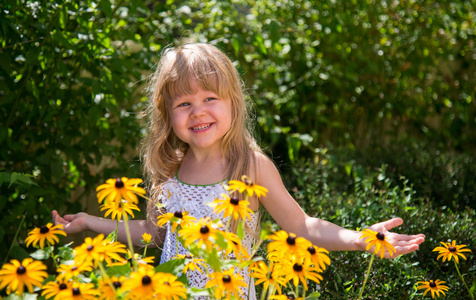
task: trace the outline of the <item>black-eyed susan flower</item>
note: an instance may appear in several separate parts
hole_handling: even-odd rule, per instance
[[[170,221],[170,222],[172,226],[171,231],[175,232],[178,225],[185,227],[197,222],[196,218],[192,216],[189,216],[187,211],[178,211],[174,213],[169,212],[161,215],[157,217],[158,221],[157,226],[161,227]]]
[[[231,191],[237,191],[240,193],[246,192],[250,198],[251,197],[255,194],[258,198],[261,197],[266,197],[268,190],[264,187],[254,184],[248,176],[244,175],[241,181],[237,180],[230,180],[228,183],[228,190]]]
[[[72,289],[73,282],[69,280],[65,280],[65,279],[61,277],[57,277],[55,281],[49,281],[48,283],[44,284],[42,288],[43,290],[41,294],[43,296],[47,299],[53,298],[53,300],[57,300],[61,299],[59,295],[59,293],[67,289]]]
[[[97,260],[101,261],[102,256],[105,250],[105,242],[103,234],[98,234],[94,239],[90,237],[86,237],[83,244],[74,248],[76,255],[74,259],[76,262],[80,262]]]
[[[214,212],[218,214],[223,211],[223,217],[225,218],[229,216],[232,216],[234,220],[238,220],[240,217],[244,220],[247,219],[251,219],[251,216],[254,212],[249,208],[250,202],[246,200],[241,200],[235,197],[230,197],[225,194],[221,194],[222,199],[217,199],[212,203],[215,205]]]
[[[147,193],[143,188],[136,186],[141,183],[142,183],[142,179],[135,178],[131,178],[121,177],[123,178],[108,179],[105,184],[98,186],[96,190],[97,192],[98,203],[102,203],[105,198],[107,202],[118,202],[122,199],[126,200],[131,203],[138,204],[138,196],[143,196]]]
[[[312,245],[307,248],[307,252],[306,259],[309,259],[310,261],[309,263],[313,264],[318,267],[323,271],[326,269],[326,265],[330,265],[331,263],[330,259],[328,255],[329,251],[323,248],[313,245]]]
[[[285,230],[281,230],[274,233],[267,237],[272,241],[268,245],[269,257],[281,257],[293,254],[301,256],[307,255],[307,248],[312,245],[309,241],[302,237],[298,237],[293,233],[288,234]]]
[[[198,271],[203,274],[202,268],[206,268],[205,261],[204,259],[195,257],[191,254],[185,255],[179,254],[174,258],[179,259],[184,259],[185,267],[184,265],[183,274],[187,273],[188,270],[193,271]]]
[[[140,265],[149,265],[154,263],[154,256],[144,257],[138,254],[139,253],[134,253],[134,261],[136,262]],[[107,266],[119,266],[129,264],[130,264],[132,268],[132,258],[131,253],[129,249],[127,249],[126,258],[117,260],[117,261],[112,263],[108,263]]]
[[[46,271],[47,267],[40,261],[33,260],[32,258],[26,258],[21,263],[17,260],[13,259],[8,263],[4,264],[0,272],[0,290],[7,288],[7,295],[15,291],[18,295],[22,295],[26,286],[30,293],[33,293],[34,286],[41,286],[44,280],[48,275]]]
[[[62,291],[58,294],[59,298],[59,299],[66,300],[94,300],[99,294],[99,293],[95,288],[94,284],[90,283],[80,283],[74,282],[70,290],[69,288]]]
[[[232,252],[234,253],[235,258],[239,260],[239,261],[246,260],[250,258],[250,255],[247,250],[242,244],[241,239],[235,233],[229,232],[220,231],[219,234],[222,234],[225,239],[227,243],[227,247],[225,250],[225,254],[228,255]]]
[[[216,299],[231,299],[233,296],[240,299],[240,295],[244,293],[239,289],[247,287],[243,277],[239,274],[234,274],[234,268],[220,272],[214,272],[211,274],[209,274],[210,280],[206,284],[205,288],[214,288],[214,294]]]
[[[140,299],[144,300],[156,298],[155,297],[161,285],[161,279],[162,273],[156,273],[154,269],[146,266],[140,265],[137,271],[132,272],[122,286],[122,291],[128,291],[127,299]]]
[[[52,223],[49,223],[45,226],[40,227],[32,230],[28,233],[28,237],[25,240],[26,246],[29,247],[31,243],[34,247],[39,241],[39,245],[42,250],[44,248],[45,240],[49,242],[51,246],[60,241],[57,235],[61,235],[66,236],[66,234],[63,230],[63,224],[54,225],[54,227]]]
[[[123,259],[118,253],[126,253],[126,246],[118,242],[109,242],[109,240],[105,240],[103,234],[100,234],[94,238],[87,237],[82,245],[74,248],[76,255],[74,260],[78,262],[87,261],[92,261],[96,264],[98,262],[105,260],[108,264],[112,264],[113,259],[117,261]]]
[[[274,287],[280,295],[282,293],[281,286],[285,286],[286,282],[283,277],[278,274],[277,270],[274,266],[274,262],[270,262],[269,266],[263,261],[258,261],[251,269],[252,273],[250,275],[251,277],[256,278],[255,283],[256,285],[263,284],[263,291],[267,291],[270,287]]]
[[[60,264],[58,268],[57,269],[58,274],[57,279],[59,280],[63,280],[67,281],[73,278],[78,276],[84,272],[87,272],[92,271],[93,268],[92,263],[89,259],[88,261],[84,261],[80,262],[74,261],[73,260],[71,264]]]
[[[360,239],[366,239],[365,242],[367,244],[366,248],[367,252],[372,246],[375,246],[374,252],[377,256],[380,251],[380,256],[382,259],[387,251],[391,257],[397,251],[389,241],[388,243],[388,238],[382,233],[378,232],[368,229],[364,229],[361,235]]]
[[[321,270],[320,268],[312,265],[307,264],[305,259],[297,256],[293,256],[289,259],[286,259],[283,261],[282,268],[279,269],[279,275],[284,276],[284,280],[287,282],[291,280],[293,281],[293,285],[297,287],[301,283],[306,291],[308,290],[307,280],[311,280],[319,284],[323,278],[320,274]]]
[[[204,243],[207,250],[212,250],[213,246],[216,239],[216,233],[217,229],[214,228],[211,223],[209,218],[202,218],[196,223],[192,223],[187,226],[183,226],[181,230],[179,231],[179,235],[185,240],[184,247],[188,247],[192,243],[196,242],[199,249]]]
[[[173,300],[179,300],[180,298],[185,299],[187,298],[187,290],[184,284],[176,279],[178,278],[172,274],[168,273],[157,273],[160,275],[158,281],[156,298],[160,299]]]
[[[442,281],[437,279],[436,281],[432,280],[428,281],[420,281],[416,283],[420,285],[416,287],[418,290],[423,289],[425,289],[423,296],[424,296],[429,292],[431,292],[431,297],[434,298],[435,296],[439,297],[440,293],[445,296],[445,291],[448,291],[449,289],[448,287],[444,285],[445,281]]]
[[[106,201],[103,205],[99,206],[101,211],[106,210],[105,214],[105,218],[107,218],[111,213],[111,219],[114,220],[116,219],[121,220],[124,215],[125,220],[126,219],[127,219],[129,214],[134,219],[134,215],[133,210],[140,211],[140,209],[134,204],[124,200],[121,200],[117,202],[113,201]]]
[[[459,264],[459,260],[458,256],[460,256],[464,259],[466,260],[466,256],[461,252],[471,252],[471,250],[469,249],[462,249],[466,247],[466,245],[456,245],[456,241],[454,240],[450,243],[440,242],[443,246],[436,247],[433,251],[438,251],[439,253],[437,260],[441,258],[444,263],[447,259],[449,261],[454,258],[455,262]]]
[[[98,282],[98,285],[99,299],[102,300],[116,299],[117,291],[117,290],[121,288],[126,278],[125,276],[115,277],[117,276],[111,276],[108,281],[105,277],[100,278]]]

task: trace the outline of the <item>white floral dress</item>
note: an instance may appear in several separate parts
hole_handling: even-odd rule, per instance
[[[213,202],[215,199],[219,198],[222,193],[227,194],[223,182],[209,185],[192,185],[179,181],[176,177],[165,183],[160,200],[166,211],[171,213],[188,211],[189,215],[194,217],[198,220],[205,217],[218,218],[226,225],[228,218],[223,218],[222,214],[218,215],[213,212],[213,208],[206,204]],[[164,241],[160,263],[164,263],[176,257],[178,249],[178,254],[186,255],[190,253],[179,242],[177,248],[177,240],[176,233],[172,233],[170,223],[167,223],[165,242]],[[190,286],[202,288],[206,285],[208,278],[206,274],[195,271],[188,270],[187,275]],[[256,299],[254,281],[250,279],[247,269],[243,269],[241,273],[249,287],[242,290],[247,299],[253,300]],[[251,214],[251,220],[247,219],[246,222],[248,228],[256,228],[258,220],[258,213]],[[252,245],[253,238],[251,234],[245,234],[243,241],[243,246],[250,250]]]

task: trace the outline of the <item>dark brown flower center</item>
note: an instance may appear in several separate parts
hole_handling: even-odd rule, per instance
[[[303,269],[302,265],[301,265],[297,263],[296,262],[293,266],[293,270],[297,272],[301,272]]]
[[[59,290],[63,290],[67,288],[67,285],[63,283],[59,285]]]
[[[121,287],[122,285],[119,281],[115,281],[114,280],[113,285],[116,289]]]
[[[87,248],[88,251],[92,251],[94,248],[94,246],[92,245],[88,245]]]
[[[200,233],[202,234],[206,234],[210,232],[210,230],[208,226],[204,225],[200,228]]]
[[[307,251],[312,255],[316,254],[316,251],[314,247],[312,246],[311,246],[307,248]]]
[[[45,234],[49,232],[49,228],[46,226],[42,226],[40,229],[40,233],[43,234]]]
[[[115,187],[119,189],[119,188],[123,188],[124,187],[124,183],[121,178],[116,178]]]
[[[174,217],[181,219],[183,218],[183,213],[179,211],[178,211],[174,213]]]
[[[230,203],[233,205],[238,205],[240,200],[236,197],[232,197],[231,199],[230,197]]]
[[[190,255],[186,255],[185,258],[190,259],[192,259],[192,256]]]
[[[151,283],[151,279],[148,275],[144,275],[142,278],[142,283],[143,285],[147,285]]]
[[[26,269],[24,266],[20,265],[17,269],[16,273],[20,275],[24,274],[24,272],[25,274],[27,270]]]
[[[295,245],[296,236],[295,238],[295,236],[291,236],[290,234],[286,240],[287,244],[290,245]]]
[[[170,283],[169,282],[165,282],[162,284],[169,286],[170,286]]]
[[[222,281],[223,279],[223,282],[227,283],[231,282],[231,277],[228,275],[224,275]]]
[[[295,299],[294,296],[290,295],[287,295],[287,299],[294,300]]]
[[[447,249],[451,252],[456,252],[457,249],[455,248],[457,247],[451,246]]]
[[[80,289],[76,287],[77,288],[73,288],[72,290],[72,294],[76,296],[81,294]]]
[[[385,235],[382,233],[378,232],[376,236],[377,238],[378,239],[382,241],[386,240],[385,239]]]
[[[77,266],[73,266],[71,269],[71,271],[75,271],[79,268]]]
[[[437,286],[435,282],[434,281],[430,281],[429,285],[431,288],[435,288]]]
[[[249,179],[248,178],[244,180],[244,182],[246,185],[251,187],[252,185],[253,187],[253,182]]]

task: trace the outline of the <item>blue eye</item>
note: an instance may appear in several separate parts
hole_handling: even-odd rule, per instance
[[[182,107],[190,105],[188,102],[185,102],[180,104],[176,107]]]
[[[215,100],[215,98],[211,97],[207,98],[204,100],[207,102],[213,100]]]

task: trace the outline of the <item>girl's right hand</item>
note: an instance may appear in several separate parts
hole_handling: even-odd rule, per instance
[[[61,217],[56,210],[52,210],[52,217],[54,225],[62,224],[65,232],[69,235],[72,235],[88,230],[87,225],[86,219],[89,215],[86,213],[82,212],[75,214],[63,215],[65,216]]]

